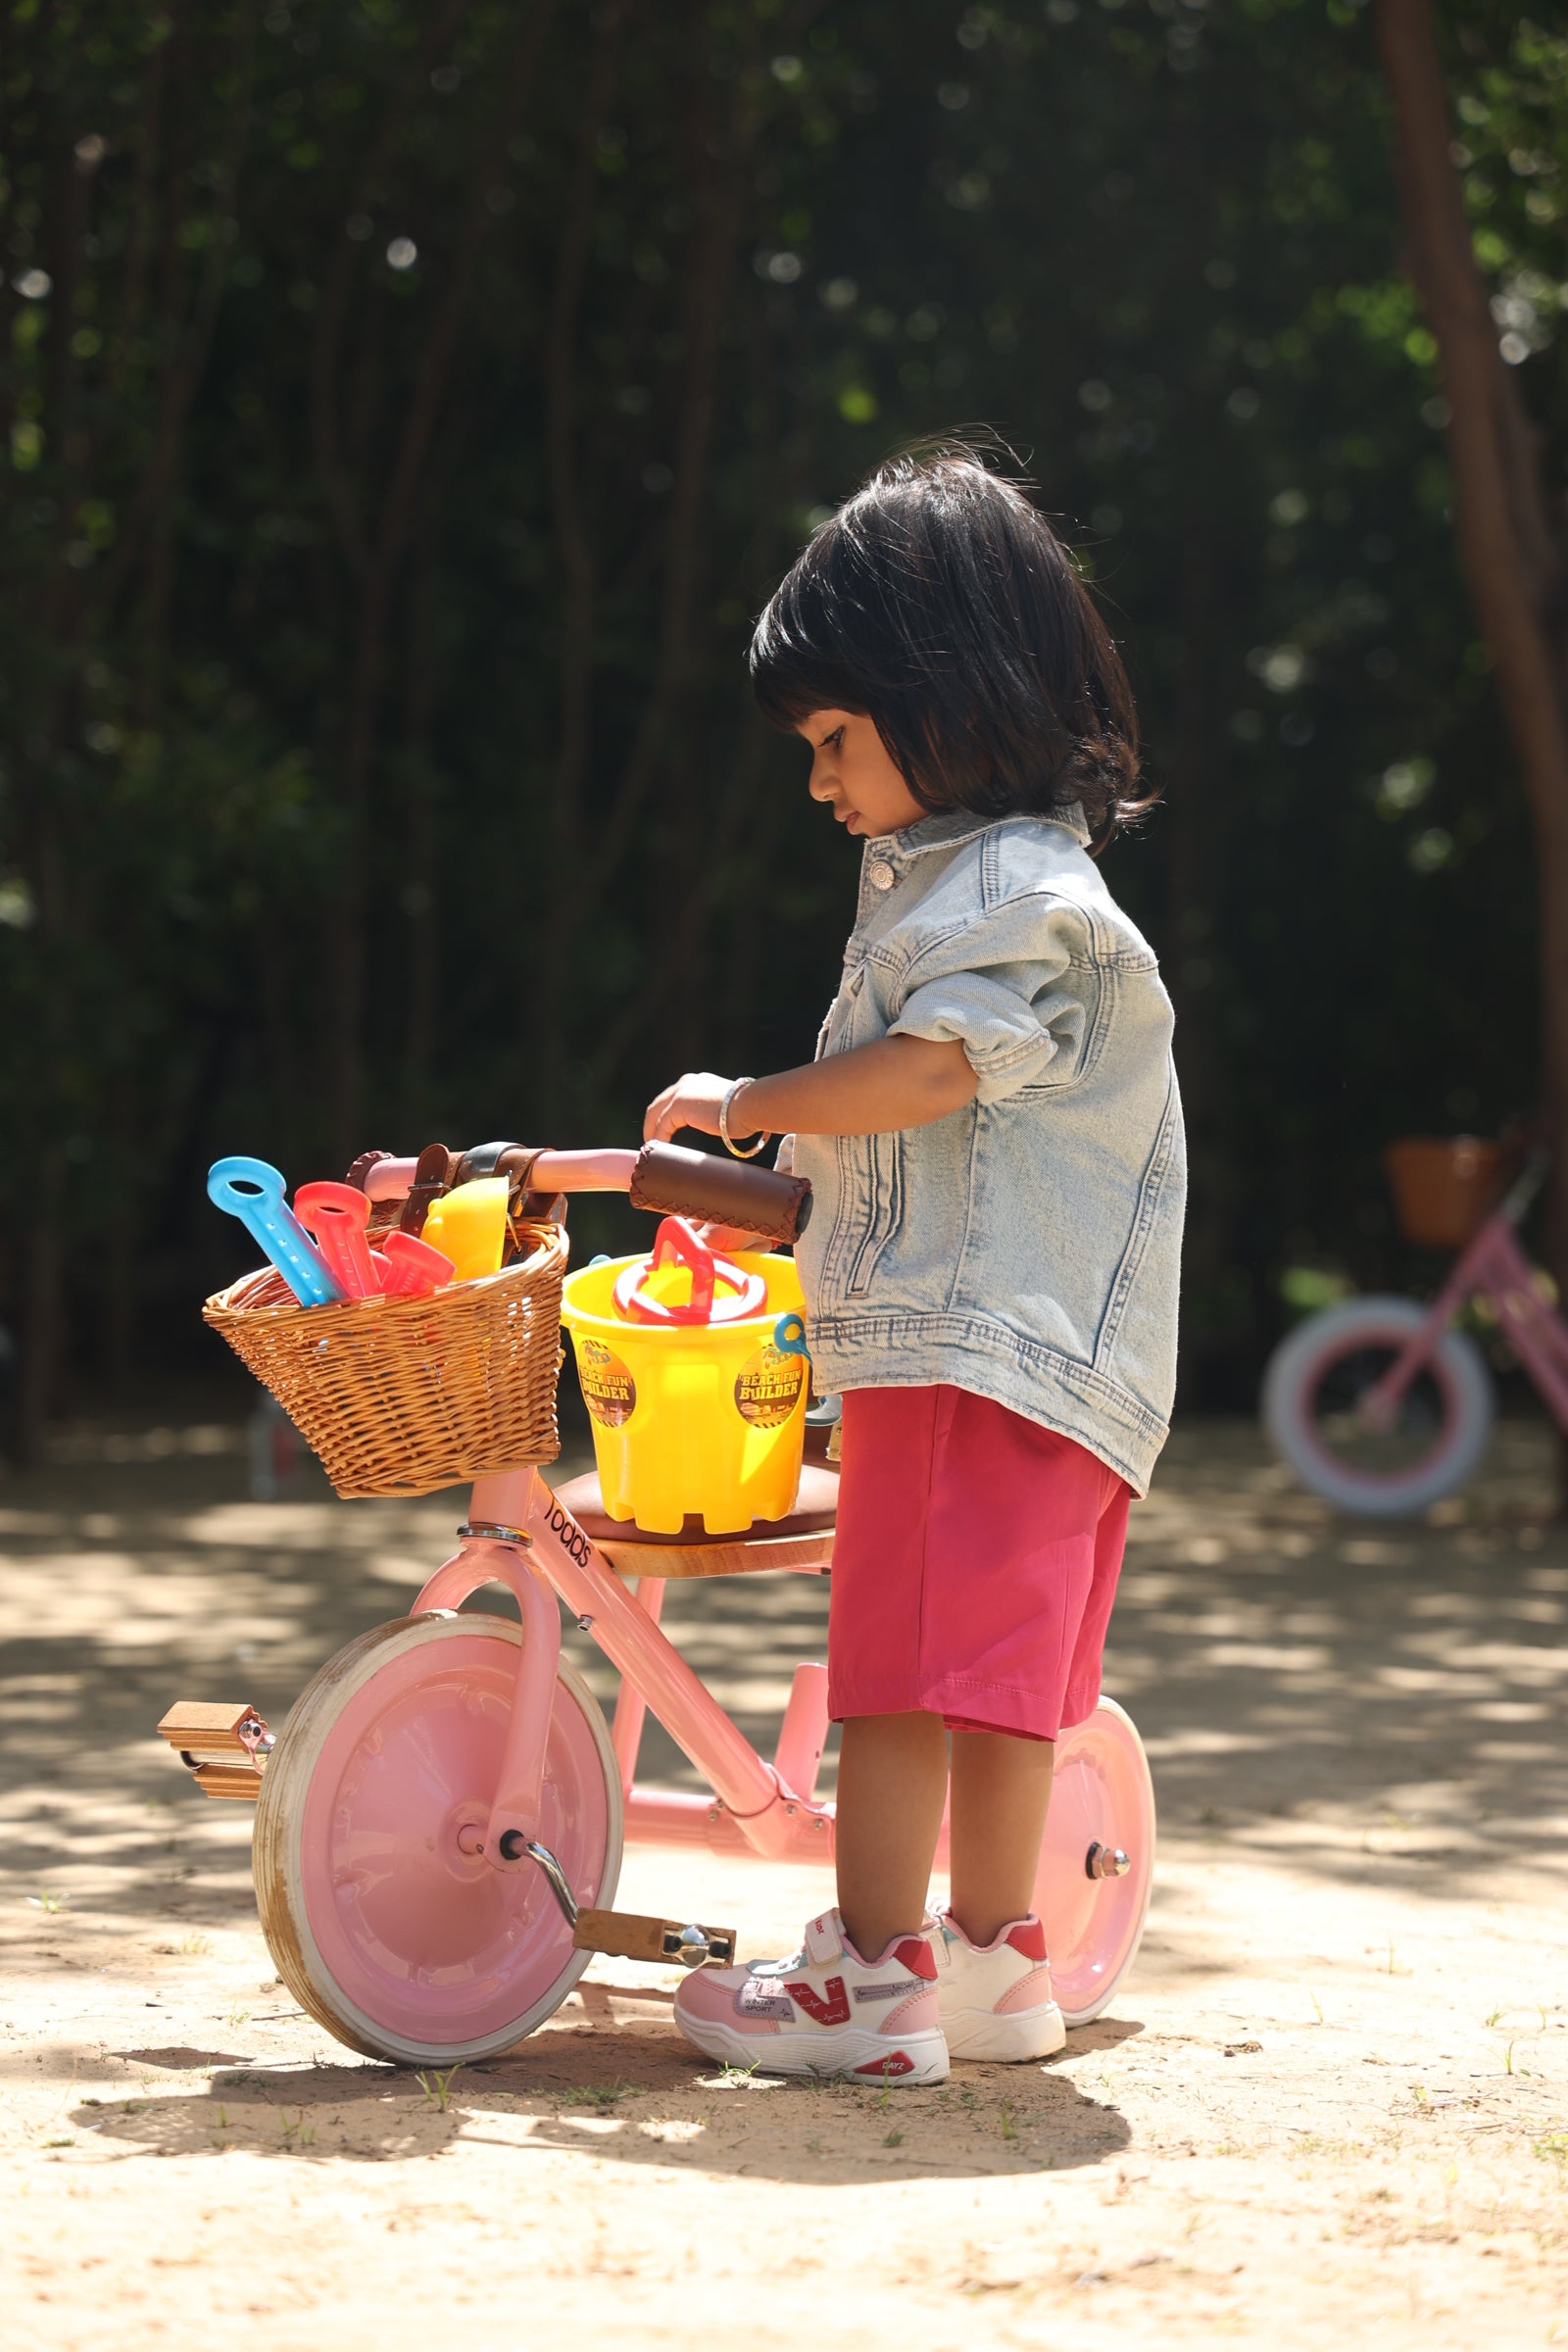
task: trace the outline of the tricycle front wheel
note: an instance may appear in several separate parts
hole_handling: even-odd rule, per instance
[[[1312,1315],[1286,1338],[1269,1360],[1263,1384],[1262,1412],[1265,1431],[1278,1453],[1307,1489],[1342,1512],[1370,1518],[1411,1515],[1459,1491],[1479,1469],[1490,1444],[1494,1398],[1485,1361],[1469,1337],[1450,1328],[1439,1335],[1389,1419],[1370,1419],[1363,1401],[1426,1329],[1428,1310],[1396,1296],[1350,1298]]]
[[[509,2049],[556,2011],[587,1965],[543,1872],[531,1866],[497,1870],[474,1848],[497,1782],[513,1697],[521,1628],[510,1619],[434,1612],[377,1627],[336,1653],[306,1688],[278,1738],[258,1803],[253,1863],[262,1927],[281,1978],[311,2015],[348,2047],[402,2064],[448,2065]],[[540,1841],[556,1855],[580,1906],[612,1903],[623,1847],[621,1784],[602,1712],[575,1670],[561,1661],[547,1747]]]

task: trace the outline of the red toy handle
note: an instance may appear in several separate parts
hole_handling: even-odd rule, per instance
[[[380,1249],[370,1254],[380,1261],[380,1287],[387,1295],[426,1295],[453,1280],[454,1262],[434,1246],[411,1234],[394,1229],[382,1236]]]
[[[651,1272],[675,1259],[685,1263],[691,1271],[691,1293],[689,1302],[681,1309],[667,1309],[681,1321],[705,1325],[711,1320],[715,1281],[714,1253],[686,1220],[668,1215],[661,1221],[650,1259]]]
[[[370,1204],[368,1196],[357,1188],[327,1180],[300,1187],[295,1196],[294,1212],[312,1235],[324,1260],[348,1297],[359,1298],[375,1296],[380,1288],[366,1233]]]
[[[760,1275],[751,1273],[710,1248],[686,1220],[671,1215],[662,1220],[650,1257],[626,1265],[613,1287],[612,1298],[616,1311],[629,1320],[660,1325],[699,1326],[741,1319],[760,1310],[766,1299],[766,1283]],[[684,1305],[660,1301],[647,1296],[645,1285],[652,1272],[674,1259],[683,1262],[691,1271],[691,1298]],[[715,1284],[734,1294],[725,1307],[715,1310]]]

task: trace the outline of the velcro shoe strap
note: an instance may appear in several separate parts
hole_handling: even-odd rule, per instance
[[[823,1964],[840,1956],[846,1949],[841,1920],[835,1909],[808,1923],[804,1936],[804,1957],[808,1965]]]

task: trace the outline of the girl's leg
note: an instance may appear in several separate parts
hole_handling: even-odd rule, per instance
[[[1001,1929],[1032,1912],[1034,1884],[1051,1794],[1054,1748],[1050,1740],[956,1729],[952,1733],[951,1911],[973,1945],[988,1945]]]
[[[875,1960],[896,1936],[920,1934],[948,1781],[947,1732],[940,1714],[912,1712],[849,1718],[843,1722],[837,1796],[836,1853],[839,1905],[851,1942],[863,1957]],[[981,1739],[972,1744],[1026,1744]]]

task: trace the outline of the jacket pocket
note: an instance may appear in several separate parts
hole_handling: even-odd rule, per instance
[[[903,1214],[903,1137],[896,1132],[884,1132],[858,1139],[846,1139],[850,1154],[857,1161],[852,1191],[860,1218],[860,1231],[851,1239],[846,1273],[847,1296],[863,1297],[868,1290],[879,1259],[901,1225]]]

